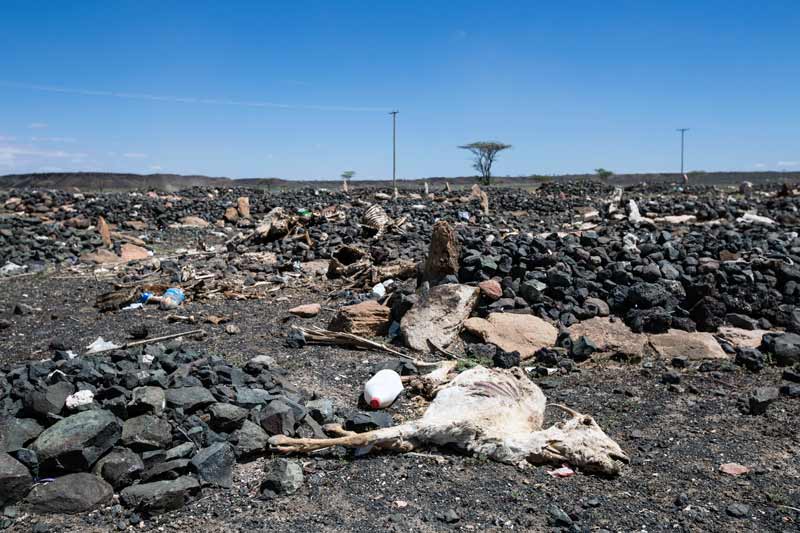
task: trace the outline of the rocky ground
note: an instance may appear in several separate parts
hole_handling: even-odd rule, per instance
[[[596,182],[556,186],[531,194],[513,190],[488,190],[488,215],[478,197],[461,199],[459,194],[436,191],[434,198],[375,199],[374,190],[350,195],[296,191],[282,195],[256,195],[248,190],[217,191],[197,189],[169,197],[114,194],[83,197],[52,192],[11,192],[4,200],[2,260],[19,266],[8,270],[0,294],[0,392],[6,422],[12,416],[36,419],[44,427],[75,415],[67,407],[33,407],[21,382],[8,379],[25,363],[83,352],[99,335],[120,345],[144,325],[148,338],[202,328],[204,335],[165,342],[151,352],[158,358],[192,352],[192,357],[216,356],[238,368],[259,355],[274,358],[247,386],[271,390],[308,407],[315,399],[331,400],[340,421],[351,418],[359,407],[360,388],[378,366],[395,359],[387,352],[312,345],[287,347],[294,325],[327,327],[342,307],[378,297],[387,309],[386,327],[444,282],[484,283],[471,314],[475,332],[485,331],[486,323],[474,323],[498,313],[524,315],[563,328],[592,324],[608,313],[626,328],[625,346],[587,333],[591,347],[587,351],[573,328],[571,336],[556,336],[522,363],[550,400],[590,415],[632,458],[616,478],[577,473],[569,478],[547,474],[559,465],[520,468],[437,448],[419,454],[352,454],[339,450],[291,460],[302,469],[303,481],[294,493],[264,499],[264,481],[275,476],[276,458],[269,456],[239,457],[231,473],[230,489],[207,484],[188,491],[185,505],[161,513],[132,504],[120,489],[93,512],[39,514],[33,500],[7,504],[0,525],[11,531],[175,530],[190,527],[198,531],[382,531],[507,530],[539,531],[797,531],[800,518],[799,275],[793,266],[800,259],[796,198],[780,194],[779,185],[742,193],[701,187],[684,192],[665,186],[627,189],[622,198]],[[383,278],[374,270],[404,261],[424,261],[436,219],[449,220],[461,244],[452,279],[431,279],[416,295],[416,276],[372,289]],[[173,311],[146,304],[142,309],[99,311],[96,298],[115,288],[115,283],[140,290],[116,307],[135,301],[145,284],[182,285],[189,300]],[[482,344],[467,334],[447,345],[466,365],[504,363],[507,348],[530,349],[530,345],[499,333]],[[233,431],[216,427],[213,419],[185,419],[172,403],[164,414],[154,414],[186,429],[208,422],[197,447],[211,447],[213,441],[239,446]],[[396,422],[417,418],[427,403],[407,390],[388,410]],[[375,238],[362,217],[373,202],[383,206],[391,223]],[[757,333],[759,350],[743,348],[720,333],[732,326]],[[348,279],[313,274],[310,262],[337,257]],[[178,465],[160,478],[201,477],[202,466]],[[710,356],[689,341],[698,330],[717,342]],[[288,311],[299,304],[321,303],[320,314],[304,319]],[[365,267],[339,253],[344,245],[368,251]],[[128,265],[121,244],[132,244],[150,253]],[[660,340],[666,331],[682,332],[687,342],[668,347]],[[171,449],[184,438],[174,428],[167,441],[148,449]],[[97,224],[100,215],[109,225],[110,251]],[[74,390],[91,387],[90,379],[68,379]],[[394,345],[406,353],[409,333],[401,332]],[[91,358],[98,363],[125,358],[116,352]],[[743,465],[747,472],[731,475],[726,464]],[[24,378],[34,391],[52,384]],[[279,227],[288,216],[288,228],[263,229],[263,219]],[[89,410],[114,408],[104,397]],[[225,391],[202,382],[218,401]],[[740,221],[748,212],[771,222]],[[662,219],[671,216],[693,215],[694,220]],[[299,422],[290,431],[312,431]],[[200,216],[209,226],[185,218]],[[548,424],[559,418],[548,410]]]

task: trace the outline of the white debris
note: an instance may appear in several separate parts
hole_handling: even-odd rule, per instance
[[[2,267],[0,267],[0,275],[8,275],[13,274],[26,269],[25,266],[18,265],[12,262],[8,262]]]
[[[752,212],[749,212],[738,218],[737,217],[737,222],[744,224],[758,224],[773,225],[777,222],[767,217],[758,215]]]
[[[102,337],[98,337],[94,342],[87,346],[87,350],[86,354],[92,354],[96,353],[120,348],[120,346],[113,343],[114,342],[105,341]]]
[[[372,296],[379,298],[383,298],[386,294],[386,288],[383,283],[379,283],[372,287],[372,291],[371,292]]]
[[[631,252],[640,253],[637,245],[639,240],[637,236],[631,233],[628,233],[623,236],[623,241],[624,245],[623,248],[627,251]]]
[[[663,222],[675,225],[693,222],[697,220],[695,215],[668,215],[663,217],[655,218],[655,222]]]
[[[129,305],[125,307],[121,308],[121,310],[132,310],[139,309],[143,307],[142,303],[137,302]]]
[[[629,202],[629,212],[628,219],[632,224],[638,224],[643,218],[639,211],[637,203],[632,199]]]
[[[71,395],[66,398],[65,403],[66,407],[71,410],[82,406],[91,404],[93,402],[94,396],[93,392],[89,390],[81,390]]]
[[[145,353],[144,355],[143,353],[141,360],[142,364],[148,365],[152,363],[153,362],[155,357],[151,354]]]

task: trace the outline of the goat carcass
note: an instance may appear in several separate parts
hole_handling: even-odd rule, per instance
[[[628,458],[615,441],[606,435],[592,417],[558,405],[571,417],[542,430],[546,400],[540,388],[530,381],[521,369],[503,370],[483,368],[479,366],[460,374],[439,392],[421,419],[397,426],[361,433],[345,432],[339,426],[326,428],[340,436],[324,439],[291,438],[280,435],[271,437],[269,442],[274,451],[289,453],[296,452],[306,453],[336,445],[354,448],[370,446],[380,449],[408,451],[428,445],[451,446],[504,463],[520,464],[525,461],[536,464],[568,462],[588,472],[616,475]]]

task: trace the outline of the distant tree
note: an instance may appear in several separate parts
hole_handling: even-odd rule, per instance
[[[482,184],[487,185],[491,185],[491,168],[499,152],[511,148],[511,145],[493,141],[481,141],[459,146],[460,149],[465,149],[472,153],[473,157],[473,166],[480,174]]]
[[[605,169],[601,167],[594,170],[599,178],[604,181],[608,180],[608,179],[615,174],[612,171]]]
[[[344,181],[349,183],[350,180],[355,176],[356,172],[351,170],[347,170],[342,173],[341,176]]]

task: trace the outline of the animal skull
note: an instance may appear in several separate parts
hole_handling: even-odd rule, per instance
[[[339,436],[325,439],[290,438],[279,434],[270,438],[270,445],[274,451],[288,453],[296,452],[305,453],[336,445],[355,448],[371,445],[375,448],[408,451],[428,445],[454,446],[472,454],[482,455],[499,462],[514,464],[530,463],[535,464],[568,462],[589,472],[616,476],[628,458],[615,441],[606,435],[593,418],[560,406],[571,417],[543,430],[546,399],[540,388],[530,381],[521,369],[503,370],[477,367],[462,373],[441,389],[420,420],[363,433],[344,432],[339,426],[326,428]]]

